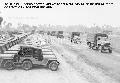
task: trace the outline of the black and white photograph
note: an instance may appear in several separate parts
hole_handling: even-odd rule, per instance
[[[0,83],[120,83],[120,25],[120,0],[0,0]]]

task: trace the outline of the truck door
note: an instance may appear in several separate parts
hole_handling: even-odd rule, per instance
[[[42,50],[38,49],[34,49],[33,54],[33,56],[36,60],[41,61],[43,60]]]

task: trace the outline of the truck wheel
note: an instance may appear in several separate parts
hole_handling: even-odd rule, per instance
[[[91,49],[96,50],[96,47],[94,46],[91,47],[93,48]]]
[[[87,46],[88,45],[91,43],[87,42]]]
[[[22,64],[22,68],[25,70],[30,70],[32,67],[32,62],[28,60],[24,61]]]
[[[8,70],[12,70],[15,69],[15,65],[12,60],[6,60],[6,62],[4,64],[4,68]]]
[[[51,71],[56,71],[58,68],[58,62],[57,61],[53,61],[49,63],[51,64],[47,65],[49,66],[49,69],[53,70]]]
[[[101,48],[101,53],[103,53],[103,50]]]
[[[94,50],[99,50],[97,49],[99,48],[94,45],[93,44],[91,48]]]
[[[104,53],[104,49],[102,47],[101,52],[102,53]]]
[[[89,48],[91,48],[91,43],[88,44]]]
[[[109,53],[112,53],[112,51],[113,50],[109,49]]]

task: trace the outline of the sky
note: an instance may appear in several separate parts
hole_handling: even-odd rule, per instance
[[[13,23],[13,25],[16,25],[17,23],[21,23],[33,25],[43,24],[60,25],[66,25],[64,26],[74,25],[83,24],[81,25],[91,26],[95,24],[101,26],[105,24],[108,25],[116,26],[120,26],[120,1],[118,0],[84,0],[0,0],[0,16],[4,16],[3,17],[5,21]],[[36,9],[38,8],[28,9],[24,8],[24,9],[17,8],[11,9],[13,8],[4,8],[4,3],[10,3],[8,2],[14,3],[19,2],[20,4],[28,2],[34,2],[38,3],[39,2],[45,3],[54,2],[52,3],[61,2],[69,3],[71,2],[75,3],[80,2],[78,3],[85,2],[83,3],[91,2],[95,2],[93,3],[100,2],[109,3],[113,3],[115,4],[100,6],[74,6],[62,6],[64,5],[58,6],[53,6],[53,8],[43,8]]]

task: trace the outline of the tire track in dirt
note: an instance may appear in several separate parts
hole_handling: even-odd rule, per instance
[[[101,82],[104,83],[118,83],[116,82],[120,83],[119,81],[119,77],[118,76],[114,75],[111,75],[114,73],[108,72],[109,69],[110,71],[110,69],[106,67],[99,63],[96,63],[88,59],[88,57],[83,54],[80,53],[80,50],[72,48],[74,47],[66,44],[66,42],[64,45],[61,41],[61,43],[57,41],[58,42],[58,44],[60,45],[56,46],[58,51],[60,54],[63,52],[61,50],[62,50],[65,51],[62,49],[61,48],[61,46],[65,48],[64,49],[69,52],[74,53],[77,57],[78,62],[80,60],[84,63],[86,63],[89,67],[87,68],[92,67],[92,69],[98,72],[99,74],[99,72],[102,73],[102,77],[103,75],[106,79],[110,79],[110,82]],[[90,71],[87,72],[85,70],[87,70],[84,68],[82,69],[77,67],[77,65],[81,65],[79,63],[75,63],[75,62],[71,60],[70,62],[70,58],[62,56],[66,59],[67,64],[68,63],[83,74],[83,72],[84,70],[85,71],[84,74],[85,72],[85,75],[82,75],[86,78],[92,78],[90,77],[94,78],[94,76],[89,76],[92,74],[88,72]],[[54,41],[53,45],[54,43],[54,46],[55,46],[54,42],[55,44],[56,41]],[[94,82],[97,83],[98,82],[99,83],[99,81]],[[87,75],[86,73],[87,73],[89,74]],[[97,80],[96,77],[95,80]],[[60,51],[61,51],[60,53],[59,51]],[[115,78],[117,77],[117,79]],[[102,79],[104,79],[103,77]],[[93,81],[92,83],[94,83]],[[67,57],[67,54],[66,55]],[[94,71],[93,72],[94,74]]]
[[[85,78],[91,83],[102,83],[100,82],[96,79],[97,78],[91,75],[91,74],[87,72],[83,69],[77,67],[78,63],[77,65],[75,62],[69,60],[68,58],[64,57],[64,54],[63,57],[66,61],[66,63],[70,64],[76,71],[76,69],[80,71],[78,71],[79,73],[80,74]],[[52,48],[56,50],[59,54],[63,53],[63,49],[60,48],[55,46],[51,46]],[[76,65],[76,66],[75,67],[75,65]]]
[[[106,75],[112,78],[113,79],[114,79],[120,83],[120,77],[117,73],[117,76],[115,73],[111,72],[111,69],[107,67],[106,67],[103,65],[99,63],[95,63],[87,58],[88,57],[80,53],[80,51],[78,49],[72,48],[73,47],[65,44],[62,44],[66,47],[64,48],[67,49],[71,51],[76,54],[79,54],[78,59],[78,60],[82,58],[86,64],[90,65],[90,66],[94,67],[99,70],[101,71]]]

